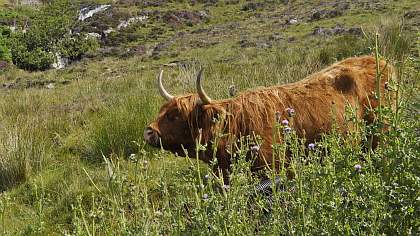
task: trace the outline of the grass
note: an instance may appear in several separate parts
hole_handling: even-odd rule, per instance
[[[240,90],[296,81],[342,58],[371,52],[375,27],[366,27],[367,39],[340,37],[335,39],[301,38],[293,44],[277,45],[267,49],[241,48],[237,43],[240,39],[239,30],[232,28],[232,37],[221,35],[219,43],[209,47],[181,51],[179,45],[188,44],[179,39],[170,50],[178,51],[178,57],[162,56],[156,59],[135,57],[123,58],[109,57],[84,60],[65,69],[30,73],[12,68],[1,74],[1,83],[17,82],[18,89],[4,90],[0,106],[0,189],[5,190],[0,195],[0,232],[9,235],[50,235],[57,234],[90,235],[132,234],[139,235],[199,235],[366,234],[416,235],[419,231],[418,191],[419,187],[418,106],[418,52],[414,50],[412,33],[400,30],[394,23],[386,22],[381,29],[380,52],[398,67],[399,82],[394,87],[400,91],[399,108],[396,112],[385,108],[381,111],[391,130],[381,135],[383,142],[375,153],[365,153],[356,143],[370,132],[379,132],[377,126],[365,127],[360,123],[360,130],[346,137],[333,134],[327,136],[317,144],[318,148],[309,153],[292,134],[290,138],[294,160],[292,167],[296,174],[294,180],[284,181],[284,188],[274,193],[272,205],[263,195],[255,193],[254,186],[259,180],[249,172],[249,163],[239,156],[233,167],[231,184],[228,188],[202,163],[148,147],[142,140],[143,129],[155,115],[163,102],[155,88],[155,76],[161,65],[176,59],[185,60],[189,65],[185,68],[165,68],[165,85],[172,94],[194,92],[194,73],[201,64],[205,69],[205,88],[213,98],[228,98],[228,87],[233,84]],[[225,16],[195,27],[222,25],[236,16],[238,21],[246,18],[238,14],[241,4],[227,7]],[[253,25],[239,24],[252,37],[266,34],[269,27],[258,30],[258,21],[252,19]],[[23,89],[28,81],[45,81],[56,81],[54,90],[41,87]],[[210,8],[213,15],[222,15],[225,5]],[[337,19],[353,19],[356,25],[360,22],[357,15]],[[286,143],[274,147],[278,153],[283,151]],[[286,172],[276,173],[281,179],[286,180]],[[289,36],[298,36],[291,27]],[[361,165],[361,171],[356,170],[354,165]],[[349,122],[359,122],[352,119],[349,113]],[[310,31],[309,27],[298,32]],[[403,3],[411,6],[411,0]],[[59,81],[70,81],[63,85]],[[275,10],[282,11],[283,5]]]

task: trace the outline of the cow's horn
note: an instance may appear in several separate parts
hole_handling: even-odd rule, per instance
[[[162,97],[168,101],[174,98],[174,96],[168,93],[163,86],[162,81],[163,74],[163,70],[161,70],[157,80],[159,91]]]
[[[203,69],[201,69],[198,74],[197,77],[196,82],[196,86],[198,94],[201,100],[203,105],[210,104],[212,100],[205,92],[201,84],[202,75]]]

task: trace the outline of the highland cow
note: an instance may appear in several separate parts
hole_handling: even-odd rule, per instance
[[[289,157],[272,158],[272,143],[282,142],[284,133],[275,131],[276,122],[280,123],[286,133],[293,130],[297,136],[305,139],[308,144],[320,139],[322,135],[335,129],[344,134],[352,128],[345,120],[345,111],[347,106],[352,107],[358,119],[362,119],[369,123],[373,122],[372,109],[376,108],[378,103],[375,97],[376,81],[376,62],[374,57],[367,56],[344,59],[298,82],[243,92],[234,98],[214,101],[206,94],[202,87],[202,69],[197,76],[197,94],[191,94],[180,96],[172,96],[164,88],[162,84],[163,70],[158,77],[159,92],[168,101],[161,107],[158,117],[144,130],[144,139],[152,146],[161,147],[174,153],[196,157],[197,153],[199,158],[205,162],[210,163],[215,155],[217,159],[216,169],[227,176],[238,141],[242,137],[260,137],[262,141],[261,145],[250,146],[249,155],[254,157],[252,165],[255,171],[273,163],[277,166],[286,163]],[[391,77],[393,68],[381,59],[379,66],[381,76],[380,91],[385,93],[385,85]],[[207,150],[196,151],[196,142],[207,145]]]

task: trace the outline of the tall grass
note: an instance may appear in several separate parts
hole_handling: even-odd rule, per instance
[[[23,181],[25,181],[28,176],[35,171],[39,171],[42,167],[44,161],[48,154],[47,153],[46,146],[43,142],[42,137],[37,136],[36,129],[34,124],[23,124],[10,127],[2,127],[0,131],[0,191],[3,191],[12,186]]]
[[[127,160],[112,157],[112,177],[107,178],[107,187],[89,196],[84,195],[84,201],[90,200],[90,204],[83,204],[83,199],[74,207],[73,224],[68,230],[76,234],[115,233],[119,234],[224,235],[287,235],[291,234],[314,235],[328,234],[332,235],[375,234],[400,235],[417,235],[420,231],[416,221],[419,216],[418,204],[419,174],[418,132],[419,119],[413,118],[418,116],[410,113],[417,100],[405,97],[407,93],[398,95],[394,102],[399,104],[400,109],[381,108],[381,120],[367,127],[349,113],[348,122],[359,128],[345,137],[334,133],[327,135],[317,143],[315,150],[308,150],[298,138],[292,134],[287,142],[273,147],[280,153],[287,147],[292,154],[291,168],[295,174],[293,180],[288,180],[286,171],[276,173],[268,171],[267,176],[280,177],[282,184],[273,194],[271,198],[256,192],[255,187],[259,180],[250,172],[249,163],[243,155],[247,150],[241,147],[232,166],[230,186],[223,185],[224,182],[194,160],[187,160],[189,168],[185,172],[177,166],[165,166],[165,161],[172,160],[172,156],[162,152],[150,153],[141,146],[136,155]],[[209,88],[215,96],[224,96],[219,87],[210,86],[232,75],[231,68],[244,68],[235,76],[248,75],[252,85],[262,85],[267,81],[275,81],[281,75],[287,81],[294,81],[296,74],[300,76],[320,67],[319,54],[295,61],[299,51],[295,51],[288,57],[284,55],[270,57],[258,67],[246,61],[241,65],[227,65],[209,64],[208,82]],[[396,64],[399,75],[398,81],[405,81],[418,87],[417,72],[412,69],[414,61],[400,55],[408,55],[410,47],[401,47],[398,51],[382,51],[387,59],[400,60]],[[367,152],[358,144],[372,132],[377,133],[382,141],[375,152]],[[398,40],[384,44],[398,43],[404,35],[399,34],[394,37],[380,37],[380,42],[385,39]],[[383,122],[392,124],[387,132],[379,131]],[[368,41],[362,47],[352,52],[356,55],[367,49]],[[404,83],[399,83],[401,91],[413,91]],[[295,71],[303,61],[310,66],[300,71]],[[282,68],[269,73],[271,67],[280,62]],[[246,87],[248,76],[238,85]],[[159,173],[151,174],[159,162]],[[223,86],[238,80],[222,81]],[[189,77],[193,77],[195,69],[191,69]],[[330,55],[337,55],[337,50]]]
[[[50,105],[58,103],[46,98],[52,94],[39,94],[24,100],[17,96],[2,103],[1,112],[4,122],[0,135],[0,182],[3,189],[32,177],[28,181],[0,197],[0,232],[12,234],[127,235],[280,235],[300,234],[315,235],[369,234],[414,235],[419,233],[418,217],[419,159],[418,132],[419,122],[417,110],[419,97],[414,98],[418,87],[418,61],[407,57],[412,45],[387,50],[382,46],[381,54],[392,63],[397,59],[398,80],[395,88],[401,92],[395,101],[400,109],[394,110],[383,107],[382,114],[390,126],[388,132],[380,132],[382,142],[375,152],[363,152],[360,142],[372,132],[378,132],[377,123],[369,128],[348,113],[348,122],[359,128],[345,137],[334,133],[327,135],[317,143],[315,150],[310,150],[292,133],[288,142],[273,146],[275,153],[283,153],[287,147],[293,155],[291,167],[296,177],[287,181],[287,171],[265,173],[272,178],[279,177],[283,184],[269,197],[254,190],[259,181],[250,171],[250,162],[244,158],[245,146],[239,149],[232,167],[230,186],[223,185],[223,181],[197,160],[175,157],[168,152],[147,148],[142,140],[143,129],[156,114],[162,101],[157,95],[154,83],[155,71],[144,73],[136,71],[137,65],[132,65],[128,80],[85,81],[66,92],[59,89],[53,98],[61,102],[71,100],[83,103],[87,100],[93,103],[89,96],[105,97],[93,111],[52,112]],[[233,63],[217,62],[203,56],[199,61],[206,69],[205,85],[211,96],[218,98],[226,97],[228,85],[235,84],[240,90],[296,81],[334,61],[348,56],[364,54],[374,47],[370,39],[359,42],[354,38],[345,38],[324,47],[307,50],[279,48],[265,55],[254,52],[240,53],[241,59]],[[186,69],[165,70],[165,83],[173,94],[192,91],[197,63]],[[397,31],[389,31],[399,35],[378,38],[382,45],[393,45],[402,40],[411,41],[408,36]],[[56,158],[41,165],[48,155],[50,147],[54,147]],[[50,167],[34,178],[32,169]],[[71,151],[65,142],[70,142],[76,151]],[[85,162],[84,157],[98,162]],[[60,92],[68,95],[64,98],[60,97]]]
[[[143,93],[143,95],[124,95],[113,104],[103,110],[87,124],[87,138],[79,145],[85,145],[84,154],[97,160],[102,160],[102,156],[108,156],[111,154],[117,154],[127,156],[139,150],[136,143],[139,143],[143,136],[143,131],[147,124],[146,121],[150,119],[152,114],[157,112],[156,108],[152,99],[153,97],[151,94]]]

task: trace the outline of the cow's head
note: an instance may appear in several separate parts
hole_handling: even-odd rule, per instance
[[[196,139],[198,136],[199,130],[208,130],[211,120],[208,116],[213,116],[214,111],[218,107],[213,107],[211,98],[205,93],[201,85],[202,73],[201,69],[197,76],[196,84],[197,88],[197,94],[193,94],[181,96],[173,96],[167,92],[162,83],[163,71],[160,71],[159,75],[157,78],[157,83],[161,96],[167,101],[161,108],[157,118],[144,130],[144,138],[147,143],[156,147],[162,147],[167,150],[183,155],[184,153],[183,149],[189,150],[195,146]]]

